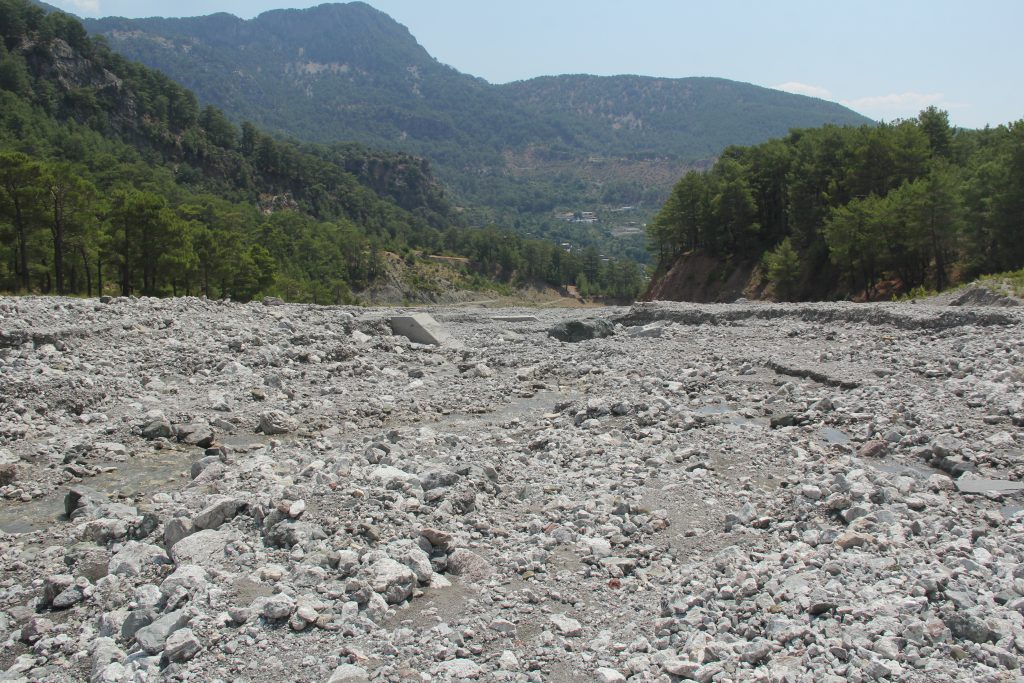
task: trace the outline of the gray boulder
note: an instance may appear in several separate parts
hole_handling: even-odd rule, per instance
[[[162,548],[154,545],[132,541],[127,541],[123,546],[111,559],[108,566],[108,574],[127,576],[139,576],[148,568],[163,564],[170,564],[170,559]]]
[[[174,434],[174,430],[170,422],[164,417],[160,417],[149,421],[142,427],[142,436],[147,439],[166,438],[171,438]]]
[[[454,341],[449,333],[429,314],[421,313],[407,316],[392,316],[389,321],[393,334],[406,337],[411,341],[419,344],[440,346],[444,345],[451,346]]]
[[[217,496],[214,501],[201,511],[192,521],[193,528],[197,530],[216,529],[235,517],[246,505],[244,501],[227,496]]]
[[[461,478],[459,474],[446,470],[432,470],[425,473],[420,477],[423,490],[427,491],[438,488],[449,487],[459,482]]]
[[[384,598],[388,604],[398,604],[411,597],[414,588],[417,584],[417,576],[410,568],[390,558],[381,558],[366,567],[362,573],[373,590]]]
[[[186,444],[206,448],[212,445],[215,438],[213,430],[208,424],[202,423],[192,423],[188,424],[177,425],[175,429],[176,433],[176,437],[178,441]]]
[[[181,565],[160,584],[160,591],[163,596],[169,596],[181,589],[191,593],[203,590],[208,586],[208,575],[205,569],[196,565]]]
[[[191,521],[184,518],[175,518],[168,521],[164,527],[164,545],[169,550],[180,540],[192,534],[195,530]]]
[[[171,634],[187,626],[191,619],[191,615],[184,610],[177,610],[160,617],[150,624],[138,630],[135,635],[136,642],[150,655],[160,654],[164,649],[167,641]]]
[[[44,581],[41,604],[44,608],[52,605],[56,597],[75,584],[75,580],[73,576],[69,574],[58,574],[47,577]]]
[[[614,327],[611,322],[601,319],[581,320],[560,323],[548,329],[548,335],[560,341],[571,343],[576,343],[587,340],[607,337],[614,335]]]
[[[143,628],[153,623],[159,615],[158,611],[152,607],[146,607],[133,610],[128,614],[121,626],[121,637],[126,640],[134,638],[137,632]]]
[[[219,530],[201,530],[178,541],[171,550],[172,558],[177,565],[194,564],[206,568],[215,568],[222,567],[224,563],[224,550],[226,545],[238,539],[237,533],[231,530],[223,529]]]
[[[202,645],[198,639],[190,628],[181,628],[168,636],[165,643],[163,653],[167,661],[180,663],[188,661],[195,657],[202,649]]]
[[[458,548],[449,554],[448,558],[447,571],[454,575],[459,576],[471,581],[481,581],[491,576],[494,570],[488,561],[471,551],[463,548]]]
[[[265,412],[260,415],[257,431],[267,435],[284,434],[297,431],[299,427],[298,421],[280,410],[271,410]]]
[[[369,677],[367,671],[361,667],[350,664],[340,664],[334,671],[328,681],[328,683],[369,683]]]
[[[22,627],[20,638],[21,642],[29,645],[33,644],[44,636],[54,628],[54,623],[49,619],[42,617],[33,617]]]

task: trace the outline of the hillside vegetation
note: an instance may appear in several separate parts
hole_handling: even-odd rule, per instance
[[[599,290],[631,297],[641,285],[641,271],[630,262],[613,263],[565,253],[558,245],[493,230],[466,230],[424,160],[399,153],[371,151],[355,145],[317,146],[277,140],[247,122],[237,127],[213,105],[200,106],[195,95],[163,74],[114,54],[101,40],[89,38],[79,21],[61,12],[48,13],[22,0],[0,0],[0,290],[96,294],[112,291],[153,295],[192,293],[248,299],[260,294],[276,294],[292,300],[326,303],[354,300],[353,291],[369,287],[383,274],[381,253],[445,252],[468,257],[480,278],[507,281],[535,278],[557,285],[576,282],[583,273]]]
[[[952,129],[946,113],[930,107],[916,119],[869,127],[825,127],[791,132],[788,136],[756,146],[727,148],[709,173],[687,172],[648,229],[663,274],[680,259],[696,252],[717,258],[721,263],[759,262],[776,298],[815,299],[846,296],[881,297],[925,287],[939,290],[979,274],[1015,270],[1024,264],[1024,121],[976,131]],[[674,295],[655,282],[654,289],[667,299]]]
[[[645,221],[663,201],[678,175],[713,158],[728,144],[755,144],[798,127],[868,123],[867,119],[837,104],[722,79],[570,76],[548,77],[496,86],[442,64],[429,55],[404,26],[366,4],[355,2],[297,10],[276,10],[246,21],[226,14],[180,19],[103,19],[86,21],[89,32],[102,36],[120,53],[159,69],[194,90],[202,100],[221,107],[234,121],[250,120],[269,130],[327,144],[348,140],[376,148],[409,152],[429,159],[460,202],[472,208],[466,217],[479,226],[495,219],[522,232],[564,237],[566,225],[556,225],[555,212],[641,206],[634,220]],[[599,234],[570,233],[573,242],[611,250],[608,229]]]

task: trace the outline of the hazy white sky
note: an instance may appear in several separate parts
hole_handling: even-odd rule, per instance
[[[1020,68],[1024,65],[1024,0],[900,0],[840,2],[829,0],[499,0],[372,0],[368,3],[403,23],[435,58],[461,71],[498,83],[560,73],[633,74],[670,77],[718,76],[835,100],[877,120],[910,117],[932,104],[949,111],[952,123],[970,128],[1024,119],[1024,90]],[[315,6],[320,2],[217,0],[50,0],[54,4],[82,16],[193,16],[225,11],[247,19],[269,9]]]

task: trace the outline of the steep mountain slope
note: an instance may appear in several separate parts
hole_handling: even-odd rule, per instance
[[[580,75],[566,75],[539,78],[498,86],[505,94],[541,118],[572,122],[576,141],[588,149],[625,157],[675,157],[690,160],[712,157],[729,145],[750,144],[786,134],[790,128],[814,127],[824,122],[859,125],[869,120],[833,103],[720,78],[700,77],[673,79],[626,75],[607,77]]]
[[[436,62],[404,27],[366,4],[355,2],[298,10],[271,11],[248,22],[226,14],[184,19],[104,19],[85,22],[89,32],[103,36],[122,54],[164,71],[237,120],[250,120],[270,129],[321,142],[345,140],[427,156],[465,199],[521,212],[542,213],[558,208],[585,208],[588,203],[660,201],[683,168],[712,157],[728,144],[750,144],[786,133],[791,127],[868,123],[867,119],[836,104],[721,79],[567,76],[541,78],[505,85],[493,85]],[[653,181],[659,190],[653,200],[646,195]]]
[[[425,160],[402,153],[374,151],[351,143],[326,146],[275,139],[247,122],[237,128],[214,106],[200,106],[195,95],[163,74],[112,52],[102,39],[90,38],[76,18],[21,0],[0,0],[0,291],[76,294],[137,293],[156,296],[198,293],[244,300],[263,294],[316,303],[352,302],[353,292],[370,291],[379,302],[382,285],[400,301],[436,301],[462,295],[452,289],[509,289],[529,284],[562,287],[586,280],[590,294],[627,299],[640,292],[644,274],[634,261],[602,260],[595,248],[569,254],[556,243],[496,229],[466,229],[462,212],[452,207]]]
[[[477,163],[481,158],[500,163],[500,152],[517,130],[543,140],[557,136],[519,108],[507,108],[503,97],[484,81],[462,74],[435,61],[402,26],[366,4],[324,5],[306,10],[275,10],[248,21],[223,13],[198,18],[133,20],[113,18],[85,22],[91,33],[103,35],[117,51],[163,71],[238,118],[316,142],[352,141],[420,153],[429,150],[434,157],[452,164],[460,160],[450,156],[469,146]]]
[[[327,148],[276,140],[249,124],[237,128],[214,106],[200,107],[194,94],[156,70],[128,61],[88,35],[78,20],[64,13],[46,11],[23,0],[0,0],[0,290],[85,293],[113,290],[151,294],[194,292],[245,299],[269,291],[298,299],[340,300],[348,298],[350,288],[369,286],[380,271],[380,250],[432,249],[446,231],[462,224],[424,160],[392,152],[377,152],[354,146]]]

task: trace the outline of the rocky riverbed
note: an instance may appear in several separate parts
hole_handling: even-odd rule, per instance
[[[436,308],[429,311],[448,337],[438,346],[391,333],[392,310],[199,300],[6,298],[0,309],[0,681],[709,681],[1020,680],[1024,647],[1024,315],[1020,308],[910,304],[718,305],[653,304],[585,311]]]

